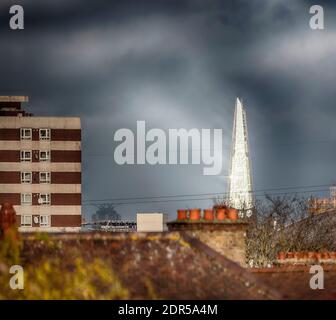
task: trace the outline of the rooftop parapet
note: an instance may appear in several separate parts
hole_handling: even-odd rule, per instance
[[[27,96],[0,96],[0,102],[27,102],[29,101],[29,97]]]
[[[28,102],[29,100],[28,96],[0,96],[0,116],[14,116],[14,117],[19,116],[28,117],[33,115],[21,109],[21,104],[25,102]]]

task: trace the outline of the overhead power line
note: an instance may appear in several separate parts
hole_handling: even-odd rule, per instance
[[[176,202],[197,201],[212,200],[215,198],[211,197],[208,197],[204,198],[195,198],[175,199],[159,200],[145,201],[125,202],[116,202],[115,204],[116,206],[125,205],[137,204],[156,203],[161,203]],[[270,194],[271,196],[278,195],[300,194],[302,194],[309,193],[313,191],[318,192],[324,192],[329,190],[327,189],[321,189],[319,190],[315,190],[296,192],[288,192],[274,193]],[[265,197],[265,195],[257,195],[254,197],[258,198]],[[97,204],[99,203],[91,203],[91,205]]]
[[[118,205],[125,204],[147,203],[162,202],[185,201],[190,201],[207,200],[212,199],[216,196],[226,196],[229,194],[226,192],[217,192],[215,193],[203,193],[193,194],[171,195],[152,196],[146,197],[135,197],[119,198],[99,199],[83,200],[83,203],[94,204],[98,204],[102,202],[118,202]],[[318,188],[322,188],[329,187],[330,183],[325,185],[301,186],[292,186],[280,188],[273,188],[256,190],[251,193],[256,197],[263,197],[267,194],[273,195],[288,194],[292,194],[316,192],[324,192],[330,189],[315,189]],[[272,191],[290,190],[294,190],[296,189],[305,189],[300,191],[299,190],[295,191],[287,192],[275,193]],[[256,193],[265,193],[262,195]],[[192,198],[197,197],[199,198]]]

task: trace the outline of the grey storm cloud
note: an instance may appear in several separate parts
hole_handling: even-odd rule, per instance
[[[335,147],[336,130],[333,124],[336,115],[335,102],[336,11],[333,1],[318,1],[325,9],[325,30],[314,31],[309,28],[309,7],[315,3],[311,1],[264,1],[260,0],[244,1],[182,1],[83,1],[79,0],[55,1],[30,0],[12,1],[3,0],[0,4],[0,71],[0,94],[29,94],[30,102],[26,107],[36,115],[81,116],[83,129],[83,199],[102,199],[181,194],[192,194],[226,192],[226,180],[235,96],[242,97],[247,109],[254,184],[255,189],[289,186],[326,184],[334,182],[333,172],[336,155]],[[113,133],[120,128],[135,128],[136,120],[145,120],[149,128],[223,128],[223,176],[203,176],[201,166],[117,166],[113,159]],[[116,208],[126,217],[134,217],[136,211],[164,211],[172,216],[178,207],[204,207],[212,204],[212,200],[127,205]],[[10,31],[8,26],[10,4],[22,4],[25,10],[25,31]],[[84,212],[89,217],[94,208],[85,205]]]

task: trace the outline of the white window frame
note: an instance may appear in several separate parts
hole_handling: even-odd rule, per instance
[[[21,193],[21,205],[32,205],[32,193]],[[28,201],[27,199],[28,197]]]
[[[40,162],[50,162],[50,150],[40,150],[39,153],[39,158]],[[45,152],[46,154],[46,158],[43,158],[42,159],[41,154]]]
[[[51,180],[51,173],[49,172],[40,172],[39,175],[39,183],[44,184],[50,184]],[[46,176],[46,179],[42,179],[43,174],[44,175]]]
[[[21,172],[21,183],[26,184],[28,184],[32,183],[32,172]],[[30,178],[28,179],[26,179],[25,175],[28,174],[30,175]]]
[[[32,129],[30,128],[20,128],[20,139],[23,140],[32,140]],[[27,136],[26,133],[29,132],[29,133]]]
[[[40,226],[41,227],[50,227],[50,215],[40,215],[40,220],[39,218]],[[45,220],[47,221],[44,221]]]
[[[21,150],[20,153],[20,161],[23,162],[32,162],[32,151],[30,150]],[[26,153],[30,154],[29,155],[29,157],[26,157]]]
[[[32,227],[32,221],[33,223],[32,215],[21,215],[21,227]]]
[[[50,205],[50,193],[40,193],[39,195],[39,199],[38,201],[40,205]],[[43,199],[45,196],[45,200]]]
[[[51,132],[49,128],[42,128],[40,129],[39,130],[39,139],[43,141],[49,141],[50,139],[50,132]],[[46,133],[44,137],[41,135],[41,131],[42,132],[45,131],[45,133]]]

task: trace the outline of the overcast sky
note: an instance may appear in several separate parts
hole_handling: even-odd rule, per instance
[[[250,142],[254,189],[261,190],[280,187],[322,185],[336,183],[336,128],[335,124],[336,108],[336,10],[333,1],[273,0],[220,1],[188,0],[119,1],[41,0],[10,1],[2,0],[0,4],[0,95],[21,94],[31,97],[26,109],[36,115],[49,116],[80,116],[82,120],[83,138],[83,200],[227,192],[227,173],[235,97],[241,97],[246,107]],[[135,128],[136,120],[145,120],[148,128],[223,128],[223,174],[219,176],[203,176],[203,166],[193,165],[175,166],[153,165],[120,166],[114,163],[113,154],[116,144],[113,140],[114,132],[120,128]],[[136,212],[166,212],[173,218],[178,207],[208,207],[212,201],[181,201],[117,206],[117,210],[125,217],[134,218]],[[25,10],[25,31],[10,31],[8,25],[9,16],[8,12],[10,4],[22,4]],[[325,11],[325,30],[310,30],[309,25],[309,9],[312,4],[322,4]],[[83,211],[87,217],[94,211],[94,207],[84,206]]]

